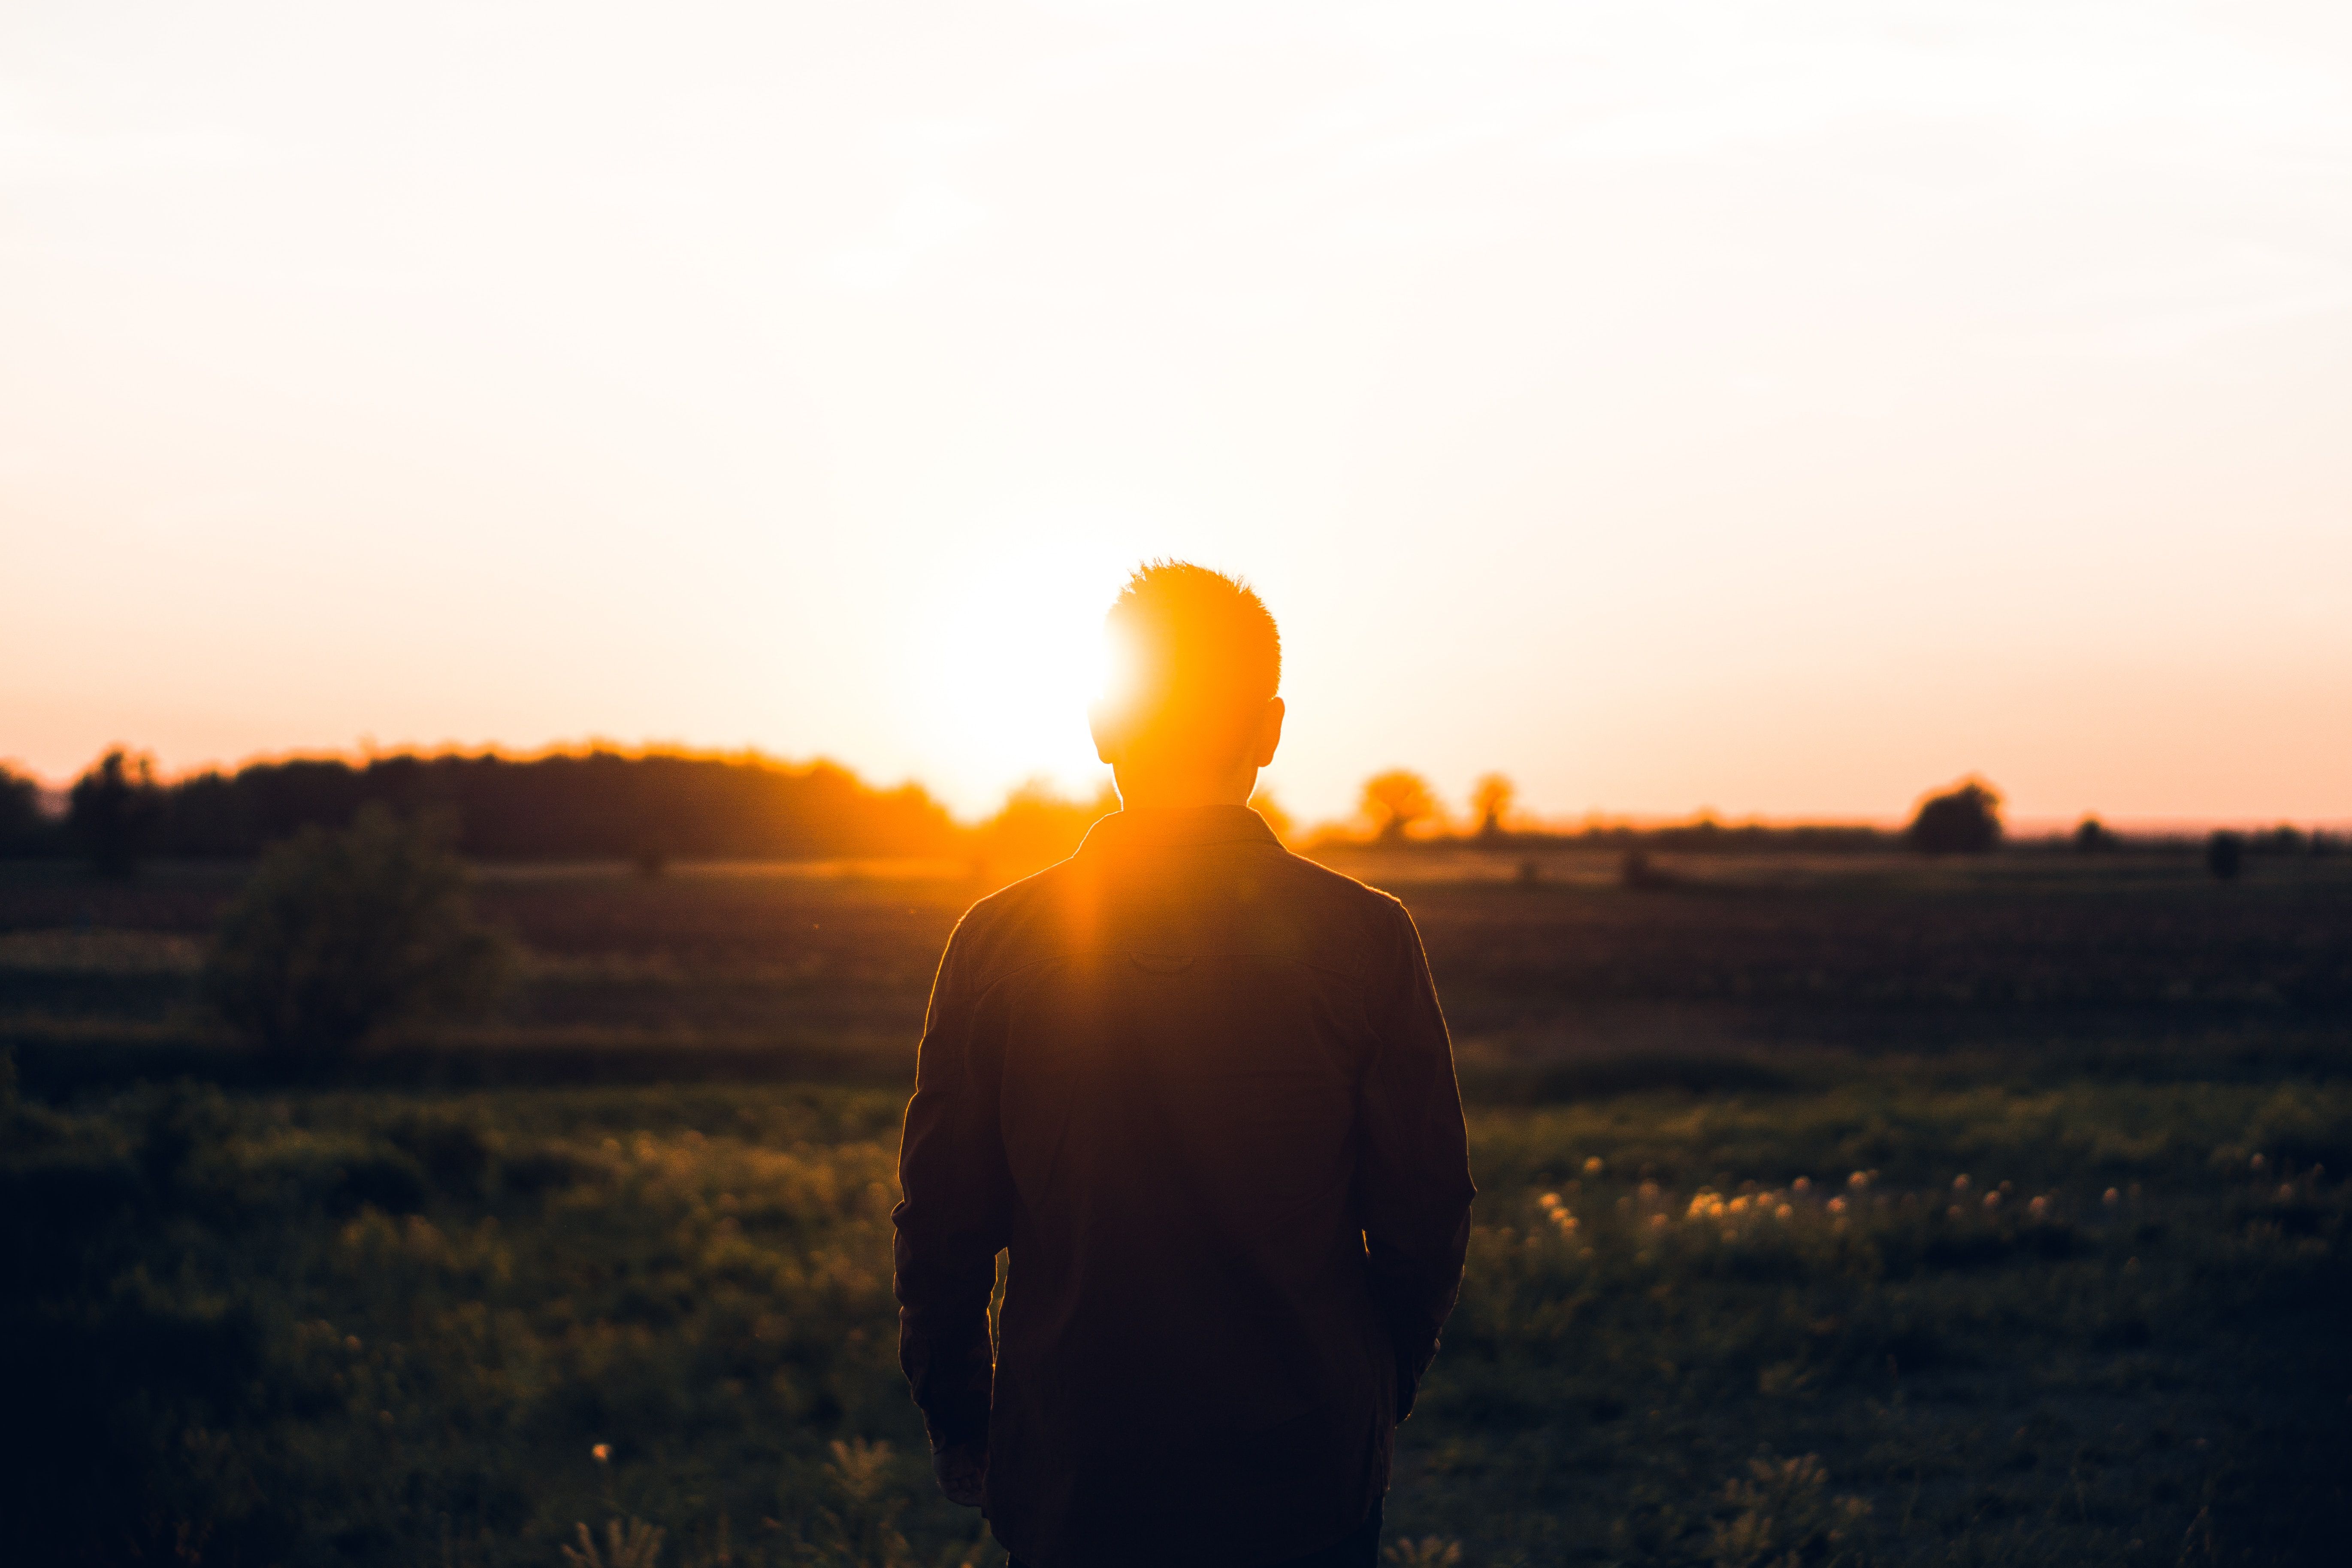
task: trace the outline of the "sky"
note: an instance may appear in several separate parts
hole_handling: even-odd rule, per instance
[[[151,750],[167,773],[288,752],[622,742],[832,756],[882,782],[914,776],[971,815],[1033,774],[1086,792],[1099,781],[1082,721],[1100,613],[1137,560],[1175,554],[1244,574],[1284,626],[1290,732],[1266,782],[1294,816],[1339,816],[1373,771],[1418,768],[1459,811],[1477,774],[1506,772],[1534,813],[1895,820],[1927,788],[1980,773],[2023,821],[2352,820],[2352,9],[2339,5],[2117,3],[1123,3],[151,5],[17,0],[0,12],[0,757],[59,783],[116,741]]]

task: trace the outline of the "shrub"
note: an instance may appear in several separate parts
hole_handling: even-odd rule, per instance
[[[155,779],[152,760],[143,755],[133,757],[121,746],[111,749],[76,782],[69,792],[66,832],[98,874],[112,877],[130,876],[149,847],[162,816],[163,793]]]
[[[1419,774],[1397,768],[1377,774],[1366,782],[1362,794],[1362,811],[1378,824],[1378,840],[1386,846],[1402,843],[1413,824],[1436,814],[1437,801],[1433,792]]]
[[[1505,836],[1504,819],[1511,811],[1517,797],[1516,786],[1507,776],[1497,773],[1490,773],[1478,779],[1474,790],[1473,806],[1479,824],[1477,831],[1479,838],[1492,842]]]
[[[1971,778],[1943,793],[1922,800],[1906,833],[1913,848],[1928,855],[1988,852],[1997,847],[2001,836],[1999,793],[1979,780]]]
[[[1012,791],[999,812],[981,826],[977,836],[980,876],[983,879],[1013,879],[1048,867],[1076,852],[1097,819],[1120,809],[1117,794],[1106,784],[1089,804],[1063,798],[1045,779],[1034,779]]]
[[[28,855],[42,852],[52,835],[51,825],[42,809],[39,785],[31,778],[17,773],[0,764],[0,855]]]
[[[1816,1455],[1776,1461],[1769,1454],[1749,1461],[1750,1479],[1733,1478],[1724,1488],[1723,1503],[1728,1517],[1716,1524],[1713,1533],[1715,1568],[1803,1568],[1853,1561],[1853,1535],[1870,1510],[1861,1499],[1828,1494],[1828,1477]]]
[[[1247,803],[1249,808],[1255,812],[1278,838],[1286,843],[1291,841],[1296,826],[1295,820],[1278,803],[1269,790],[1261,785],[1250,797]]]
[[[633,1518],[625,1521],[616,1519],[609,1521],[602,1547],[585,1523],[576,1526],[577,1551],[568,1544],[560,1548],[566,1568],[656,1568],[667,1531]]]
[[[913,1568],[915,1560],[897,1522],[906,1500],[894,1475],[895,1454],[890,1443],[854,1436],[829,1444],[830,1460],[822,1468],[835,1505],[814,1510],[815,1540],[803,1542],[816,1568]]]
[[[2224,881],[2234,879],[2240,872],[2245,849],[2244,839],[2240,834],[2226,830],[2217,830],[2210,836],[2206,847],[2206,867],[2212,877]]]
[[[464,868],[432,831],[370,805],[341,832],[309,827],[265,854],[249,881],[224,915],[205,969],[205,993],[225,1020],[265,1053],[282,1059],[326,1060],[346,1052],[379,1027],[424,1016],[454,1015],[488,1005],[503,988],[512,970],[509,945],[472,918]]]

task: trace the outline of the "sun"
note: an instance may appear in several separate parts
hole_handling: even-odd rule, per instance
[[[945,586],[909,652],[915,656],[928,749],[944,750],[949,767],[969,787],[995,791],[1039,775],[1073,793],[1089,792],[1105,776],[1087,730],[1087,712],[1113,674],[1102,621],[1125,576],[1098,561],[1027,558],[982,567]]]

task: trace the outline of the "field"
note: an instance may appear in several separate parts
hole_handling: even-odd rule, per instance
[[[2347,1171],[2352,1143],[2352,865],[2263,860],[2224,887],[2185,857],[2011,854],[1979,865],[1694,858],[1653,889],[1617,887],[1612,860],[1402,856],[1346,865],[1404,895],[1423,927],[1457,1035],[1482,1193],[1463,1301],[1401,1449],[1390,1539],[1460,1544],[1462,1563],[2337,1563],[2352,1523]],[[897,1125],[930,963],[971,887],[929,867],[685,870],[651,881],[594,869],[486,872],[478,901],[529,947],[529,984],[498,1020],[385,1042],[332,1080],[271,1082],[202,1021],[191,974],[233,871],[191,866],[111,886],[47,868],[0,869],[0,1038],[16,1065],[5,1159],[6,1528],[26,1561],[558,1564],[578,1525],[639,1520],[666,1531],[661,1563],[990,1563],[1003,1555],[929,1489],[919,1426],[895,1371],[887,1222]]]

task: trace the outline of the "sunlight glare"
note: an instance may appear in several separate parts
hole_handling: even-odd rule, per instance
[[[923,617],[928,629],[915,651],[926,744],[949,754],[954,777],[982,781],[994,795],[1027,779],[1041,778],[1072,796],[1090,795],[1108,776],[1095,754],[1087,723],[1088,709],[1105,691],[1114,671],[1101,623],[1125,574],[1086,552],[1072,558],[1042,552],[979,570],[941,586],[938,613]]]

